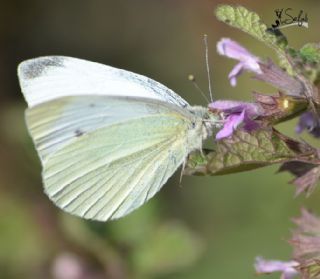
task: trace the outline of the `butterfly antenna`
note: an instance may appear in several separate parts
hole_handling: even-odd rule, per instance
[[[191,74],[189,74],[188,79],[188,80],[192,82],[195,87],[200,93],[204,99],[205,99],[208,104],[209,102],[209,101],[207,97],[198,85],[196,81],[195,76]]]
[[[213,102],[213,98],[211,86],[210,70],[209,63],[209,58],[208,43],[207,34],[204,35],[205,50],[206,66],[208,78],[208,83],[209,91],[211,102]]]

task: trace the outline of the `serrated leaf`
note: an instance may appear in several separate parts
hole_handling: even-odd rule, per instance
[[[245,32],[262,41],[273,46],[279,47],[277,44],[277,40],[275,35],[271,33],[267,32],[268,27],[260,21],[260,17],[256,13],[252,12],[241,6],[235,7],[227,5],[220,5],[216,10],[216,14],[217,18],[232,26],[240,29]]]
[[[277,33],[273,30],[267,27],[267,25],[262,22],[258,14],[254,12],[250,11],[245,8],[241,6],[219,5],[215,12],[217,18],[233,27],[237,28],[249,34],[255,38],[263,42],[267,45],[272,48],[277,52],[279,59],[280,65],[287,69],[289,74],[293,74],[294,72],[286,56],[287,41],[282,33]]]
[[[242,130],[238,130],[233,133],[232,137],[221,140],[217,142],[215,150],[208,151],[204,154],[198,151],[193,152],[189,157],[185,170],[185,174],[192,175],[216,175],[240,172],[249,170],[277,163],[288,161],[302,157],[306,158],[312,155],[314,150],[307,145],[288,138],[273,129],[269,130],[258,130],[250,133]]]

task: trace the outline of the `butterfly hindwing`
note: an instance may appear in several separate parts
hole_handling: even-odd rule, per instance
[[[127,214],[144,203],[153,196],[184,161],[189,151],[188,146],[190,137],[201,147],[201,128],[201,120],[187,111],[166,103],[151,99],[95,96],[62,97],[27,110],[26,116],[29,130],[42,160],[43,168],[43,180],[46,193],[59,207],[73,214],[86,218],[98,220],[105,220],[118,218]]]

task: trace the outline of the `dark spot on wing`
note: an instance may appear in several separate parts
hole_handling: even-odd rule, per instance
[[[57,57],[53,56],[51,57],[42,57],[30,60],[21,65],[21,70],[24,77],[24,78],[28,79],[32,79],[38,77],[48,70],[51,67],[63,67],[63,58],[61,57]]]
[[[82,130],[78,129],[74,131],[76,132],[75,133],[76,137],[79,137],[83,135],[84,133]]]
[[[94,103],[90,103],[89,106],[90,108],[94,108],[96,105]]]

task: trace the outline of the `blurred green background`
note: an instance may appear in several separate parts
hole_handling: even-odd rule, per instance
[[[181,188],[179,184],[179,172],[167,183],[160,193],[143,207],[121,220],[105,223],[85,221],[71,216],[57,209],[44,194],[41,183],[41,168],[35,151],[24,124],[24,110],[26,106],[20,91],[16,74],[17,64],[25,59],[45,55],[64,55],[77,57],[102,63],[144,74],[168,86],[192,104],[207,105],[186,77],[190,73],[194,74],[201,88],[207,92],[207,81],[204,56],[203,34],[208,34],[214,98],[250,100],[250,92],[254,90],[270,94],[276,90],[251,79],[247,74],[240,78],[237,87],[231,88],[226,76],[236,62],[217,55],[215,48],[216,42],[222,37],[229,37],[240,42],[257,55],[264,57],[274,57],[273,53],[263,45],[248,36],[217,21],[213,15],[214,8],[221,3],[241,4],[259,13],[265,22],[270,25],[275,19],[274,9],[290,7],[297,11],[302,9],[308,13],[309,29],[294,27],[283,29],[293,47],[299,47],[308,41],[319,42],[320,2],[315,0],[294,1],[245,1],[131,0],[66,0],[47,1],[39,0],[0,0],[0,275],[0,279],[33,278],[73,279],[134,278],[184,279],[203,278],[256,278],[253,267],[254,258],[258,255],[285,260],[290,258],[291,250],[287,242],[293,227],[290,218],[299,214],[300,206],[305,205],[320,214],[320,195],[318,190],[308,199],[302,197],[294,199],[294,187],[286,183],[292,178],[285,174],[275,175],[277,166],[234,175],[215,177],[183,177]],[[296,119],[279,127],[282,132],[292,136]],[[278,273],[268,278],[279,278]]]

